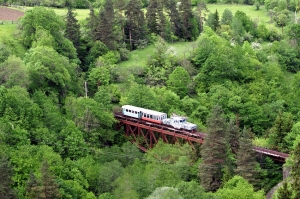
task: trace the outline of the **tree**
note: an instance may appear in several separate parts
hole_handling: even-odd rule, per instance
[[[147,69],[147,75],[146,80],[148,84],[153,85],[165,85],[165,82],[174,67],[175,62],[174,57],[174,52],[172,52],[172,49],[168,48],[166,43],[164,39],[160,37],[159,37],[155,44],[155,50],[154,54],[149,57],[147,63],[148,68]]]
[[[103,105],[90,98],[86,98],[80,97],[78,98],[70,97],[66,99],[65,106],[67,117],[73,121],[79,129],[79,130],[83,132],[84,137],[87,142],[96,146],[102,146],[106,143],[113,142],[114,136],[116,132],[111,129],[112,125],[114,124],[115,120],[111,111],[106,109]]]
[[[95,41],[97,36],[96,34],[97,22],[97,17],[96,17],[94,8],[91,6],[90,5],[90,10],[89,17],[87,19],[87,25],[86,25],[88,29],[88,36],[92,39],[90,40]]]
[[[144,12],[143,13],[140,1],[141,0],[130,0],[125,8],[126,23],[125,28],[125,33],[132,49],[136,48],[137,46],[136,41],[141,40],[145,39],[146,31]]]
[[[48,31],[53,37],[57,43],[57,44],[61,43],[60,39],[61,40],[63,36],[62,33],[65,27],[65,25],[62,19],[62,18],[55,14],[54,10],[43,8],[45,7],[34,7],[33,9],[29,10],[28,11],[21,20],[21,25],[20,27],[22,32],[21,37],[23,40],[24,45],[29,48],[31,47],[32,43],[35,38],[35,34],[38,27]]]
[[[228,144],[229,143],[232,153],[237,154],[238,149],[239,147],[239,143],[240,131],[238,125],[232,120],[231,119],[227,126],[227,131],[226,136]]]
[[[10,56],[11,52],[11,51],[8,46],[1,42],[0,45],[0,63],[2,63]]]
[[[207,120],[207,135],[204,142],[202,146],[201,154],[202,158],[202,161],[199,167],[199,174],[201,182],[201,186],[202,186],[208,191],[215,191],[221,186],[223,174],[222,175],[222,170],[225,163],[226,157],[226,125],[225,120],[222,115],[222,110],[220,106],[216,106],[212,109],[210,117]]]
[[[169,89],[176,93],[176,94],[182,98],[188,94],[188,90],[190,82],[191,82],[190,77],[188,73],[184,68],[180,67],[176,67],[174,71],[170,74],[168,79],[166,82],[168,90]]]
[[[287,34],[289,36],[290,40],[294,41],[294,43],[296,43],[299,48],[300,44],[300,38],[298,36],[300,33],[300,24],[292,24],[291,26],[290,24]]]
[[[83,137],[83,133],[77,128],[73,121],[71,121],[67,120],[65,128],[60,132],[61,138],[59,139],[64,139],[62,145],[62,156],[66,158],[71,158],[69,159],[75,160],[85,156],[87,154],[88,150],[88,146]]]
[[[185,39],[189,41],[198,36],[199,35],[193,35],[192,32],[193,28],[196,28],[194,27],[192,22],[194,18],[192,11],[191,0],[185,0],[184,2],[183,0],[179,6],[179,10],[181,21],[183,33],[182,32],[183,39]]]
[[[293,161],[292,165],[291,176],[293,180],[293,183],[292,181],[291,185],[294,195],[294,197],[295,199],[300,198],[300,181],[299,177],[300,173],[300,142],[298,142],[292,154],[292,161]]]
[[[216,9],[215,13],[210,13],[208,16],[206,23],[210,28],[216,32],[220,27],[219,15]]]
[[[183,36],[182,30],[182,26],[178,9],[177,8],[175,0],[169,0],[166,2],[167,12],[170,19],[171,31],[172,29],[173,34],[179,38],[182,38]]]
[[[286,26],[289,21],[289,19],[287,15],[283,13],[282,13],[277,16],[279,17],[276,17],[276,21],[278,25],[282,28],[282,35],[283,33],[283,27]]]
[[[78,21],[75,17],[74,13],[71,8],[72,7],[68,7],[68,11],[66,17],[66,24],[65,37],[69,39],[77,50],[78,53],[80,46],[80,24],[79,26]]]
[[[14,86],[18,86],[26,88],[29,84],[29,75],[28,70],[23,61],[19,58],[13,55],[9,56],[7,60],[0,64],[0,84],[5,86],[6,88],[10,88]]]
[[[185,182],[183,181],[178,184],[177,184],[176,188],[178,189],[179,193],[183,198],[203,199],[207,198],[206,197],[205,191],[203,187],[199,186],[199,184],[195,181]]]
[[[288,146],[284,139],[291,130],[293,126],[293,116],[291,113],[285,112],[284,113],[280,112],[279,113],[275,121],[273,126],[270,130],[270,140],[272,147],[273,148],[279,150],[287,150]]]
[[[290,190],[288,182],[284,181],[282,185],[277,191],[277,199],[292,199],[292,191]]]
[[[56,92],[62,96],[64,96],[68,90],[68,88],[71,82],[71,77],[70,73],[72,69],[72,65],[69,62],[67,58],[60,55],[53,49],[48,47],[38,46],[38,47],[31,49],[25,58],[25,62],[29,69],[29,73],[31,82],[30,89],[35,90],[40,90],[50,92]]]
[[[110,50],[112,50],[116,49],[115,36],[113,31],[114,29],[114,13],[112,0],[107,0],[104,6],[104,8],[101,8],[99,12],[98,23],[96,29],[95,36],[95,40],[99,40],[105,44]]]
[[[59,191],[59,187],[57,183],[55,181],[55,177],[51,172],[49,169],[49,165],[46,159],[42,163],[41,169],[41,173],[42,175],[41,180],[43,187],[43,193],[44,197],[41,197],[47,199],[58,198],[60,195]]]
[[[0,162],[0,195],[1,199],[12,199],[16,198],[15,192],[14,191],[11,186],[13,183],[12,179],[13,169],[10,163],[7,158],[3,157],[1,157]]]
[[[262,190],[255,192],[253,186],[240,176],[234,176],[232,179],[225,183],[223,188],[219,189],[216,193],[216,196],[221,198],[228,199],[244,198],[253,199],[265,199],[265,195],[263,191],[264,190]]]
[[[157,27],[157,22],[158,18],[157,13],[157,8],[158,4],[157,0],[150,0],[147,8],[146,17],[147,23],[147,27],[150,33],[160,34],[159,33]]]
[[[179,194],[178,189],[171,187],[158,187],[160,188],[156,188],[154,192],[148,197],[145,199],[155,199],[166,198],[179,199],[183,199]]]
[[[137,84],[133,84],[129,89],[126,95],[125,95],[121,97],[121,104],[123,105],[127,104],[136,106],[144,108],[152,109],[154,110],[158,109],[158,102],[157,102],[155,93],[148,86]]]
[[[242,176],[245,179],[251,184],[256,186],[257,180],[257,172],[255,169],[257,163],[256,160],[256,153],[253,149],[254,147],[252,143],[252,141],[249,137],[250,132],[245,128],[244,128],[243,132],[239,140],[239,148],[237,152],[235,164],[236,164],[236,168],[235,171],[236,175]]]
[[[232,21],[233,17],[233,15],[231,11],[232,10],[230,10],[226,8],[223,13],[222,15],[221,22],[223,25],[230,25]]]

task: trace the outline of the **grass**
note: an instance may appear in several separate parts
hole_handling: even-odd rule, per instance
[[[136,50],[129,53],[129,60],[122,62],[117,66],[119,66],[123,67],[138,66],[145,66],[149,57],[155,52],[155,47],[153,43],[145,48]],[[172,48],[176,53],[176,57],[182,57],[180,58],[188,57],[195,47],[195,42],[177,42],[175,43],[170,43],[169,42],[168,47],[172,47]]]
[[[14,37],[14,33],[15,33],[17,28],[17,24],[3,24],[5,25],[0,25],[0,43],[3,43],[11,48],[12,51],[13,49],[13,53],[22,58],[25,54],[26,51],[24,47],[19,40],[18,40]]]
[[[74,9],[73,12],[75,13],[76,17],[76,19],[80,22],[86,20],[86,19],[89,15],[90,11],[89,9]],[[66,16],[68,10],[65,8],[58,9],[56,8],[54,9],[53,9],[57,15],[62,16]]]
[[[264,22],[266,23],[270,21],[270,18],[267,11],[264,7],[265,6],[261,6],[259,10],[256,10],[255,6],[242,5],[238,5],[234,4],[235,5],[225,4],[208,4],[207,7],[211,13],[213,13],[217,10],[219,14],[219,18],[221,19],[222,17],[222,13],[223,13],[225,9],[227,9],[231,10],[232,14],[234,15],[238,10],[243,12],[253,20],[257,20],[260,22]]]

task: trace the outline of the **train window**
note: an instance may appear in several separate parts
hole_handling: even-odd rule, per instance
[[[126,112],[128,112],[128,109],[126,109]]]
[[[137,114],[137,111],[135,111],[135,114]]]
[[[131,110],[128,111],[131,113]]]

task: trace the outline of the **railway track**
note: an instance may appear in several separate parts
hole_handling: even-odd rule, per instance
[[[148,128],[152,128],[157,131],[161,130],[170,131],[170,136],[172,132],[173,133],[180,134],[191,138],[190,140],[197,142],[197,140],[201,140],[203,141],[207,135],[208,134],[206,134],[202,132],[192,132],[184,130],[178,129],[176,129],[167,125],[161,124],[153,123],[136,118],[131,118],[133,117],[126,116],[121,113],[117,112],[114,112],[114,115],[117,120],[124,122],[128,121],[131,125],[138,124],[143,126],[141,127]],[[286,162],[285,161],[289,156],[288,154],[273,150],[256,146],[255,145],[254,149],[257,153],[268,156],[275,160],[282,162]]]

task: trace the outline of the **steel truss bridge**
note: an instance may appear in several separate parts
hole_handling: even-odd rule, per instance
[[[162,139],[164,142],[172,144],[177,143],[185,143],[187,142],[195,148],[195,144],[202,144],[206,135],[205,133],[197,132],[192,132],[184,130],[174,128],[163,124],[159,124],[153,123],[139,119],[126,116],[121,113],[114,112],[115,118],[119,121],[118,128],[124,127],[125,135],[128,137],[130,137],[132,142],[136,143],[139,148],[144,151],[151,148],[157,143],[159,139]],[[288,154],[268,149],[256,146],[255,145],[254,149],[258,154],[267,156],[278,162],[285,162],[286,158],[288,158]]]

